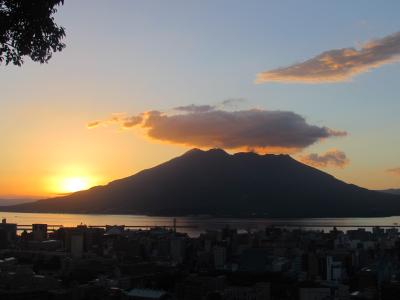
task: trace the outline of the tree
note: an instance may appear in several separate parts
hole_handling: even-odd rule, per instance
[[[62,40],[65,36],[65,29],[55,24],[53,15],[57,12],[56,7],[64,4],[64,0],[0,0],[0,64],[4,62],[7,66],[10,62],[20,67],[23,63],[23,56],[29,56],[34,62],[47,63],[52,56],[53,52],[61,51],[66,47]]]

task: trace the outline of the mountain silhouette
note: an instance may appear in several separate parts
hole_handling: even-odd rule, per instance
[[[368,190],[339,180],[328,174],[299,162],[287,155],[260,155],[253,153],[238,153],[231,155],[220,149],[205,150],[193,149],[183,155],[152,168],[141,171],[132,176],[114,181],[104,186],[99,186],[69,195],[6,207],[2,210],[14,211],[88,213],[113,213],[179,216],[188,215],[287,217],[360,217],[400,215],[400,196]]]
[[[400,195],[400,189],[395,189],[391,188],[393,189],[380,190],[380,192],[388,193],[391,194]]]

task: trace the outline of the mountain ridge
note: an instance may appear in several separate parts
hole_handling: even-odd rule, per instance
[[[329,174],[299,162],[288,155],[271,154],[261,155],[250,152],[240,152],[231,155],[220,149],[207,150],[193,149],[180,156],[152,168],[142,170],[131,176],[113,181],[103,186],[98,186],[66,196],[40,200],[32,203],[10,206],[2,209],[13,211],[89,213],[119,213],[175,216],[188,215],[240,216],[283,217],[340,217],[400,215],[400,197],[369,190],[339,180]]]
[[[387,193],[389,194],[400,195],[400,188],[390,188],[392,189],[379,190],[379,192]]]

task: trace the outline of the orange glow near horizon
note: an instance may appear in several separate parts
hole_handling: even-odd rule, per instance
[[[82,177],[75,177],[71,178],[64,178],[60,183],[60,192],[63,193],[71,193],[79,191],[88,189],[90,187],[89,180],[89,179]]]
[[[58,174],[53,174],[48,176],[44,183],[44,185],[49,195],[57,195],[68,194],[83,190],[86,190],[96,185],[104,184],[100,178],[96,176],[90,171],[90,167],[84,165],[74,164],[58,168]]]

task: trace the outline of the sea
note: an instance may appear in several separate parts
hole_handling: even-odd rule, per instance
[[[156,216],[134,215],[90,214],[72,214],[50,213],[30,213],[0,212],[0,218],[5,219],[7,223],[16,223],[19,225],[28,225],[39,223],[68,227],[80,225],[94,226],[117,225],[135,226],[130,228],[133,230],[145,229],[153,227],[173,227],[175,218],[177,231],[187,233],[190,237],[195,237],[208,230],[219,230],[225,227],[235,228],[239,231],[252,231],[261,230],[269,226],[273,226],[291,229],[318,230],[327,231],[332,230],[334,226],[339,230],[345,231],[350,229],[363,228],[370,231],[374,226],[387,227],[400,227],[400,216],[376,218],[325,218],[281,219],[255,218],[218,218],[206,216],[184,217],[166,217]]]

